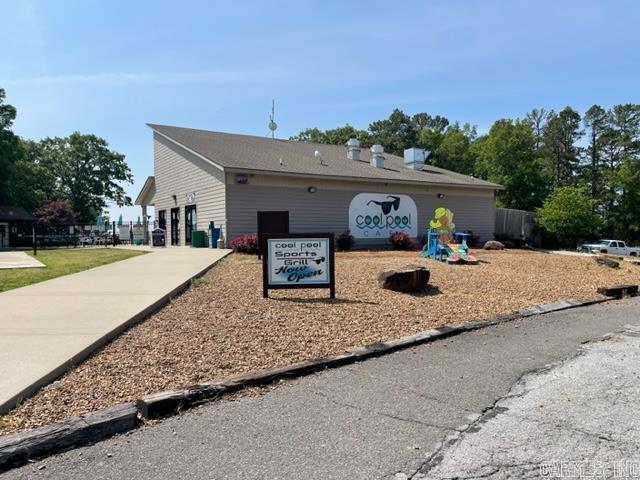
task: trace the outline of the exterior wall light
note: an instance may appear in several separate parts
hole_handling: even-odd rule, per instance
[[[172,198],[174,202],[174,205],[177,205],[177,197],[176,195],[172,195]]]
[[[444,198],[445,195],[443,193],[439,193],[438,192],[437,197],[440,199]]]
[[[311,193],[316,193],[317,189],[315,188],[317,187],[312,186],[308,187],[308,192]]]

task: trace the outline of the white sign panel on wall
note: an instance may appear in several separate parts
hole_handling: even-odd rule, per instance
[[[349,207],[349,229],[354,238],[371,238],[376,239],[387,238],[393,233],[402,231],[413,237],[418,237],[418,221],[416,205],[412,198],[406,195],[398,194],[374,193],[360,193],[353,198]]]

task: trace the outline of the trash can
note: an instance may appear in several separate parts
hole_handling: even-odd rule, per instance
[[[195,248],[205,248],[207,245],[206,236],[205,231],[199,230],[195,230],[191,232],[191,246]]]
[[[221,233],[221,229],[220,228],[216,228],[214,223],[212,220],[209,224],[208,235],[208,240],[209,248],[218,248],[217,245],[218,241],[220,238]]]

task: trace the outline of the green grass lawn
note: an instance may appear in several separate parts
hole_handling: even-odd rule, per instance
[[[80,248],[72,249],[40,250],[35,258],[47,266],[44,268],[32,268],[0,270],[0,292],[20,287],[85,270],[140,255],[146,253],[141,251],[106,248]]]

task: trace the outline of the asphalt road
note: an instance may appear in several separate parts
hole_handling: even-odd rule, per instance
[[[523,376],[548,364],[574,357],[584,342],[595,340],[628,324],[639,323],[640,299],[636,298],[524,319],[439,341],[346,367],[327,371],[284,384],[259,397],[245,397],[235,401],[220,401],[92,446],[67,452],[4,474],[2,480],[29,478],[44,479],[180,479],[315,479],[385,479],[419,477],[432,456],[439,451],[445,438],[463,432],[489,408],[510,392]]]
[[[512,388],[511,392],[452,442],[445,443],[443,450],[413,479],[458,480],[483,478],[491,480],[541,478],[625,479],[640,478],[640,376],[637,368],[640,363],[640,326],[605,340],[586,344],[575,357],[550,368],[527,375]]]

